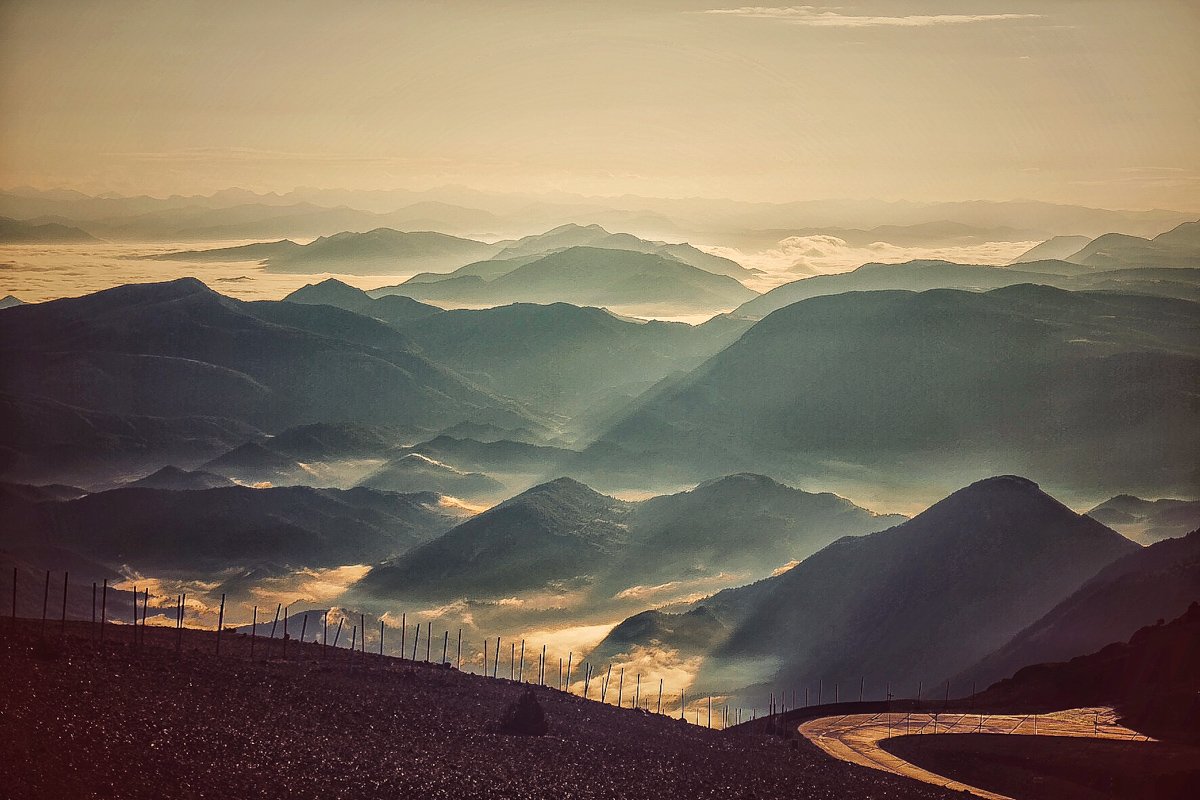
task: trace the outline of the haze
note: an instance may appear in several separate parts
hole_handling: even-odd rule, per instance
[[[506,3],[112,2],[87,4],[39,1],[0,4],[0,185],[136,194],[206,193],[235,185],[258,191],[285,191],[299,185],[353,189],[426,188],[455,182],[488,191],[719,197],[771,201],[836,197],[935,200],[1024,198],[1118,208],[1200,209],[1200,50],[1200,9],[1192,2],[862,2],[834,7],[741,8],[719,2]]]

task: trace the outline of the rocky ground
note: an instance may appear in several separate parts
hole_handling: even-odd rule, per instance
[[[0,764],[5,764],[4,796],[14,798],[447,798],[939,798],[953,796],[940,789],[835,761],[802,740],[714,731],[644,712],[607,706],[546,688],[534,689],[550,730],[541,737],[506,734],[500,729],[505,710],[524,690],[516,684],[397,659],[291,643],[286,656],[277,640],[269,653],[260,637],[251,661],[249,637],[224,635],[218,657],[214,632],[186,631],[177,655],[175,630],[149,627],[141,646],[134,645],[130,626],[108,626],[101,644],[87,623],[48,624],[43,638],[38,621],[0,620]]]

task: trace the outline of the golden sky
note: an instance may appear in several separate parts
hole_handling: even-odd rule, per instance
[[[570,2],[241,1],[0,0],[0,184],[153,194],[209,192],[230,186],[283,192],[297,186],[418,189],[455,182],[484,190],[723,197],[774,201],[838,197],[930,200],[1027,198],[1125,208],[1200,208],[1200,4],[1193,0],[987,0],[859,2],[834,6],[742,7],[721,2]]]

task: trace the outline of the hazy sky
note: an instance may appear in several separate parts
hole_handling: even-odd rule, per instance
[[[1200,208],[1200,6],[1196,0],[961,0],[744,8],[720,2],[401,2],[345,2],[0,0],[0,186],[33,185],[154,194],[206,192],[233,185],[259,190],[286,190],[299,185],[354,188],[422,188],[452,182],[488,189],[782,200],[834,197],[935,199],[1030,198],[1129,208]]]

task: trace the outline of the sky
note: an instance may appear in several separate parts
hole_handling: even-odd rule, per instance
[[[128,194],[207,193],[231,186],[282,192],[298,186],[357,189],[421,189],[452,183],[492,191],[728,198],[767,201],[842,198],[941,200],[1025,198],[1117,208],[1200,208],[1200,4],[1193,0],[1040,0],[874,1],[825,6],[740,7],[723,1],[370,2],[0,0],[0,187],[30,186]]]

